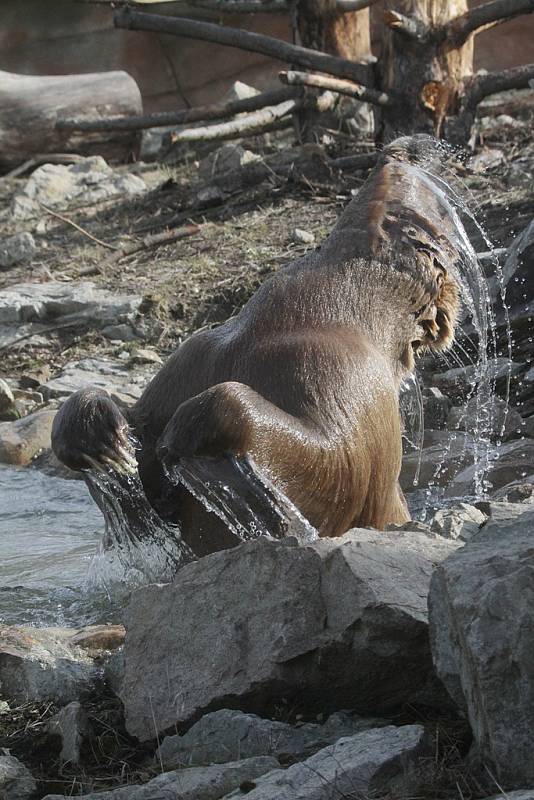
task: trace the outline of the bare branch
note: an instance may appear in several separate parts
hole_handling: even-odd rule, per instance
[[[188,0],[188,5],[192,8],[199,8],[207,10],[212,10],[224,13],[284,13],[288,11],[288,6],[286,0]]]
[[[481,102],[484,98],[492,94],[513,89],[521,89],[529,87],[529,83],[534,77],[534,63],[496,72],[491,72],[475,76],[468,91],[470,98],[470,102],[477,104]]]
[[[529,64],[501,71],[476,75],[465,80],[466,86],[459,113],[456,118],[450,121],[447,132],[447,138],[454,142],[462,143],[468,140],[475,118],[478,104],[487,96],[506,90],[528,88],[534,77],[534,64]]]
[[[78,118],[58,120],[56,124],[56,129],[63,130],[98,131],[105,130],[140,130],[152,127],[162,127],[170,125],[182,125],[207,120],[215,120],[224,119],[242,113],[252,112],[267,106],[273,106],[298,96],[298,90],[280,88],[243,99],[230,101],[224,104],[214,104],[176,111],[152,113],[154,114],[90,119]]]
[[[354,82],[330,77],[318,74],[290,70],[280,72],[279,77],[282,82],[290,86],[311,86],[329,90],[337,93],[346,95],[381,106],[386,105],[391,101],[386,93],[373,90]]]
[[[379,0],[336,0],[336,7],[338,11],[343,13],[350,12],[358,11],[371,6],[375,4]]]
[[[170,138],[173,145],[186,142],[220,140],[230,139],[256,135],[273,129],[273,125],[303,107],[310,101],[293,99],[272,107],[267,107],[252,114],[240,116],[227,122],[216,125],[188,129],[172,133]],[[315,98],[313,102],[317,111],[322,112],[332,109],[334,103],[334,95],[327,91]]]
[[[298,100],[289,100],[276,106],[268,107],[251,114],[240,116],[232,120],[215,125],[185,129],[171,134],[171,142],[174,144],[197,141],[220,140],[255,135],[264,131],[266,127],[296,111],[300,104]]]
[[[466,13],[455,18],[443,26],[438,32],[441,39],[446,39],[456,46],[463,44],[472,33],[480,32],[481,30],[501,23],[516,16],[534,12],[534,0],[493,0],[485,4],[471,9]]]
[[[258,52],[275,59],[290,63],[298,66],[357,81],[365,84],[368,80],[368,66],[306,48],[286,43],[273,37],[197,20],[142,13],[127,7],[114,12],[114,23],[116,27],[134,30],[143,30],[194,38],[217,43],[253,52]]]
[[[391,9],[384,10],[384,21],[392,29],[409,38],[420,41],[424,41],[429,38],[431,31],[429,27],[419,19],[412,17],[408,17],[398,12]]]

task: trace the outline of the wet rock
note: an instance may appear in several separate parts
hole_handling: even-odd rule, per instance
[[[509,406],[505,401],[496,397],[491,400],[490,408],[477,408],[476,398],[472,398],[465,407],[453,407],[448,415],[446,424],[447,430],[459,430],[466,431],[474,435],[483,428],[492,439],[499,439],[506,440],[521,435],[524,427],[521,415]]]
[[[431,526],[432,530],[449,539],[460,539],[467,542],[472,536],[478,532],[482,525],[487,521],[488,517],[485,513],[475,506],[465,503],[459,503],[456,507],[439,509],[434,515]]]
[[[208,182],[215,176],[233,170],[239,169],[247,165],[261,160],[260,156],[244,148],[237,144],[228,143],[218,148],[201,161],[199,168],[199,177],[204,181]]]
[[[92,735],[92,728],[85,710],[78,701],[74,701],[61,709],[59,713],[51,718],[46,725],[49,733],[60,737],[62,744],[60,758],[62,762],[77,766],[80,762],[82,748],[85,741]]]
[[[92,281],[72,283],[51,282],[45,283],[26,283],[16,284],[3,289],[0,298],[0,326],[14,325],[26,323],[59,323],[67,318],[71,319],[73,315],[79,315],[81,319],[91,320],[93,324],[103,325],[109,322],[116,322],[119,317],[135,313],[143,298],[135,295],[116,295],[106,290],[97,288]]]
[[[352,797],[366,797],[385,789],[389,781],[405,773],[424,749],[424,729],[416,724],[397,728],[391,726],[376,730],[367,731],[348,738],[343,738],[334,744],[321,750],[303,762],[294,765],[285,770],[279,769],[264,775],[254,782],[255,786],[247,787],[247,797],[251,800],[335,800]],[[244,795],[238,790],[229,795],[230,799]]]
[[[29,800],[34,794],[37,788],[36,783],[28,769],[15,757],[8,755],[0,755],[0,798],[3,800]]]
[[[80,800],[165,800],[175,798],[182,800],[216,800],[226,796],[235,789],[254,781],[263,774],[276,768],[279,763],[272,757],[258,757],[224,764],[184,769],[161,774],[144,785],[133,784],[113,790],[82,795]],[[42,800],[64,800],[63,795],[46,795]]]
[[[130,173],[120,173],[113,170],[101,156],[93,156],[73,165],[46,164],[36,169],[21,190],[15,194],[11,207],[13,216],[17,219],[26,219],[42,215],[41,204],[54,209],[66,209],[79,201],[85,204],[91,204],[117,196],[134,197],[144,193],[147,188],[142,179]]]
[[[486,800],[534,800],[534,789],[521,789],[504,794],[494,795],[489,798],[486,798]]]
[[[266,711],[273,698],[296,697],[322,709],[328,703],[355,709],[359,713],[384,713],[426,691],[428,703],[442,703],[444,698],[435,694],[427,637],[426,593],[433,565],[457,547],[457,543],[412,532],[387,533],[357,529],[336,540],[320,540],[309,546],[296,546],[293,539],[281,542],[259,539],[206,557],[181,569],[172,584],[143,587],[134,593],[126,615],[125,673],[121,691],[128,731],[142,740],[154,738],[155,732],[198,717],[206,710],[244,703],[257,714]]]
[[[496,490],[514,481],[523,479],[534,472],[534,441],[527,439],[508,442],[495,449],[492,453],[492,465],[487,478],[492,488]],[[445,491],[445,497],[463,497],[475,494],[476,467],[472,465],[456,474]]]
[[[447,486],[462,469],[472,464],[474,460],[474,440],[471,435],[463,432],[453,432],[434,430],[426,430],[424,437],[424,446],[421,452],[414,451],[404,455],[400,476],[400,483],[403,490],[407,492],[413,490],[416,477],[419,471],[417,485],[422,486]]]
[[[446,425],[446,423],[452,404],[449,398],[444,395],[437,387],[428,387],[423,390],[423,396],[425,423],[426,426],[432,429],[443,429]]]
[[[513,503],[504,501],[488,500],[481,500],[476,502],[476,505],[486,516],[489,519],[494,523],[501,521],[505,522],[509,522],[521,516],[525,511],[525,505],[518,503]]]
[[[8,268],[17,264],[30,262],[33,256],[37,250],[37,246],[31,233],[27,232],[23,232],[14,235],[0,242],[0,268]]]
[[[496,500],[514,504],[517,503],[534,503],[534,474],[526,477],[525,480],[514,481],[506,485],[493,493],[492,497]]]
[[[17,419],[21,416],[15,404],[15,398],[13,393],[7,382],[0,378],[0,421],[12,421]]]
[[[69,640],[71,644],[76,646],[87,652],[93,659],[101,656],[105,653],[118,650],[124,644],[125,632],[124,626],[119,624],[112,624],[110,625],[96,625],[88,626],[77,631],[72,634]]]
[[[226,709],[204,715],[184,736],[169,736],[164,739],[157,753],[157,759],[163,763],[164,768],[205,765],[261,755],[271,755],[279,758],[299,760],[309,755],[342,737],[387,724],[384,720],[373,718],[366,719],[342,712],[331,715],[323,725],[305,723],[297,727],[282,722],[263,719],[255,715]]]
[[[432,384],[453,400],[464,402],[477,384],[477,368],[473,366],[465,366],[448,370],[442,373],[437,373],[432,376]],[[525,369],[524,365],[503,357],[499,357],[489,361],[487,373],[489,377],[497,382],[521,373]]]
[[[60,374],[56,376],[41,387],[44,397],[48,399],[57,398],[65,398],[79,389],[89,385],[104,388],[112,395],[118,395],[131,403],[138,399],[153,373],[149,371],[141,374],[133,374],[119,361],[102,358],[88,358],[67,364]]]
[[[506,298],[510,317],[513,322],[517,322],[521,319],[526,319],[534,313],[534,219],[528,226],[516,237],[510,246],[503,270],[504,279],[506,286]]]
[[[37,454],[51,446],[51,430],[56,410],[42,410],[12,422],[0,422],[0,462],[21,466],[29,463]]]
[[[534,628],[532,624],[532,610],[534,603],[534,551],[533,547],[534,509],[526,507],[517,519],[490,521],[471,541],[439,565],[432,580],[429,601],[432,648],[437,673],[460,708],[466,709],[480,756],[495,771],[497,779],[510,789],[534,782],[534,705],[532,701],[534,694]]]
[[[471,158],[469,164],[470,168],[475,172],[480,172],[484,173],[500,166],[506,162],[505,156],[502,150],[495,148],[490,148],[484,147]]]
[[[315,241],[315,236],[312,232],[304,230],[305,229],[295,228],[293,231],[292,236],[293,240],[297,243],[306,244],[313,244]]]
[[[79,698],[81,694],[91,688],[102,672],[94,657],[96,651],[82,648],[80,639],[82,632],[91,637],[91,625],[84,629],[48,628],[35,628],[20,626],[0,626],[0,692],[7,700],[20,703],[51,701],[60,705],[65,705]]]

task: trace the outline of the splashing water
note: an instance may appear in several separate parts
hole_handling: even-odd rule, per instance
[[[115,598],[136,586],[152,582],[165,582],[172,578],[180,566],[196,558],[182,538],[179,527],[163,521],[148,502],[138,474],[120,474],[110,469],[105,471],[91,470],[85,474],[88,485],[104,516],[106,529],[99,551],[92,561],[87,581],[89,587],[103,588],[109,596]]]
[[[463,335],[475,349],[476,359],[472,360],[457,336],[454,344],[471,363],[471,387],[467,395],[466,404],[474,399],[476,420],[473,439],[475,472],[474,479],[475,497],[482,498],[491,487],[490,477],[492,466],[498,456],[498,449],[491,443],[491,436],[495,429],[495,400],[497,377],[497,358],[498,354],[496,318],[484,270],[466,232],[463,220],[467,220],[479,234],[491,254],[491,261],[499,287],[500,300],[503,307],[508,360],[505,377],[505,401],[509,401],[512,347],[511,328],[505,293],[505,281],[499,259],[487,234],[457,191],[440,176],[428,171],[422,163],[407,168],[416,171],[418,180],[424,181],[439,199],[444,210],[454,220],[457,239],[454,243],[460,255],[460,262],[454,270],[454,277],[460,289],[461,302],[475,338],[474,342],[465,322]],[[400,401],[407,430],[406,437],[411,445],[419,451],[419,461],[414,484],[418,483],[424,432],[423,419],[423,404],[419,382],[415,378],[403,384]],[[453,432],[436,467],[427,493],[430,497],[455,440]],[[504,434],[507,407],[500,425],[499,438]],[[458,366],[464,365],[453,349],[447,355],[456,360]],[[449,150],[441,142],[440,149]]]
[[[294,505],[257,467],[251,460],[229,457],[225,459],[183,459],[165,473],[173,485],[183,484],[208,511],[217,515],[237,538],[243,541],[251,540],[263,535],[275,538],[289,534],[297,537],[301,543],[313,542],[318,536],[316,529],[310,524]]]

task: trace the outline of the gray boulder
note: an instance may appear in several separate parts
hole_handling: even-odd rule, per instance
[[[39,628],[0,625],[0,694],[10,702],[22,703],[51,701],[59,705],[65,705],[79,698],[82,693],[92,688],[102,670],[95,660],[108,649],[96,645],[96,641],[112,641],[108,638],[103,640],[101,630],[104,626],[90,626],[84,629],[50,628]],[[114,630],[121,626],[110,626]]]
[[[320,540],[308,546],[297,546],[294,538],[280,542],[261,539],[213,554],[181,569],[172,584],[147,586],[135,592],[126,613],[125,673],[121,691],[128,731],[143,740],[151,739],[159,732],[199,717],[204,711],[245,703],[249,710],[261,713],[268,709],[273,697],[299,698],[321,710],[327,702],[356,709],[358,713],[383,713],[423,694],[433,675],[428,643],[426,597],[433,566],[456,548],[456,543],[414,532],[386,533],[357,529],[336,540]],[[427,702],[444,702],[430,692]]]
[[[216,800],[227,795],[246,782],[254,781],[263,774],[274,769],[279,765],[275,758],[267,757],[259,757],[225,764],[184,769],[161,774],[144,785],[130,785],[113,790],[93,793],[81,796],[80,800],[170,800],[175,797],[181,800]],[[63,800],[63,795],[49,795],[42,800]]]
[[[117,196],[133,197],[144,193],[148,189],[142,179],[130,173],[122,173],[114,171],[101,156],[91,156],[73,165],[45,164],[34,171],[22,189],[15,194],[11,207],[13,216],[19,220],[43,215],[41,204],[54,209],[65,209],[77,203],[91,204]]]
[[[136,311],[141,302],[142,297],[134,295],[116,295],[107,290],[97,288],[93,282],[85,281],[74,283],[51,282],[45,283],[20,283],[4,288],[0,296],[0,325],[6,325],[28,323],[59,323],[61,319],[76,314],[102,324],[116,322],[118,317],[130,315]]]
[[[534,472],[534,441],[527,439],[508,442],[494,448],[490,454],[491,460],[491,467],[487,478],[494,491],[514,481],[523,479]],[[454,475],[445,492],[445,497],[462,497],[476,494],[475,485],[477,470],[476,465],[470,465]]]
[[[233,143],[227,143],[218,148],[201,161],[199,168],[199,176],[201,180],[208,182],[215,176],[233,170],[237,170],[251,163],[261,161],[261,157],[249,150],[245,150],[241,145]]]
[[[0,422],[0,462],[21,466],[28,464],[37,454],[51,446],[51,430],[56,411],[45,409],[11,422]]]
[[[286,758],[300,759],[345,736],[387,724],[383,719],[358,717],[345,712],[333,713],[323,725],[306,723],[296,727],[282,722],[265,719],[238,711],[224,709],[205,715],[182,736],[169,736],[164,739],[156,755],[165,768],[176,768],[182,766],[195,766],[224,762],[261,755],[269,755]]]
[[[285,770],[278,769],[264,775],[257,780],[254,787],[247,787],[247,797],[251,800],[339,800],[343,798],[354,798],[367,797],[385,788],[390,780],[408,771],[415,758],[424,751],[424,729],[416,724],[398,728],[391,726],[376,730],[371,730],[342,739],[320,751],[303,762],[294,765]],[[243,797],[243,793],[238,790],[228,796],[232,798]]]
[[[36,783],[28,769],[15,757],[7,755],[0,755],[0,796],[1,800],[27,800],[32,797],[37,788]]]
[[[14,235],[0,242],[0,268],[7,268],[14,266],[20,263],[26,263],[30,262],[37,249],[37,246],[31,233],[27,232],[23,232]]]
[[[432,648],[436,670],[457,705],[467,711],[479,753],[483,759],[491,764],[499,780],[508,788],[520,787],[534,782],[534,627],[532,623],[532,609],[534,605],[534,509],[527,506],[519,517],[509,520],[490,521],[470,542],[439,565],[432,580],[429,601]]]
[[[424,446],[421,452],[417,450],[404,455],[400,477],[400,484],[404,492],[412,491],[415,485],[427,487],[432,486],[448,486],[454,477],[465,468],[473,464],[474,456],[474,441],[472,435],[462,432],[450,432],[443,430],[425,430]]]
[[[88,739],[92,732],[92,727],[85,711],[78,701],[73,701],[59,711],[59,713],[50,719],[47,724],[47,729],[49,733],[60,737],[62,744],[60,755],[61,761],[73,765],[80,764],[81,752],[84,741]]]
[[[442,373],[437,373],[432,376],[432,384],[453,400],[463,402],[473,392],[473,386],[477,384],[478,368],[471,365],[449,369]],[[489,360],[487,372],[488,377],[497,382],[518,374],[525,369],[524,365],[503,357]]]
[[[487,514],[475,506],[465,503],[461,503],[453,507],[440,509],[436,512],[432,520],[431,529],[442,536],[452,539],[460,539],[467,542],[473,535],[477,533],[483,524],[487,521],[489,514]]]
[[[506,440],[520,435],[524,429],[523,421],[519,413],[509,406],[505,401],[498,398],[492,398],[491,402],[484,408],[477,409],[476,398],[472,398],[465,407],[453,407],[448,415],[446,424],[447,430],[463,430],[475,435],[482,428],[487,435],[493,439],[499,439]]]
[[[65,398],[79,389],[89,385],[104,388],[112,394],[119,394],[132,403],[139,398],[146,385],[155,371],[157,367],[147,367],[141,372],[132,372],[120,361],[104,358],[86,358],[79,361],[71,362],[65,366],[63,370],[41,386],[41,391],[46,399]]]

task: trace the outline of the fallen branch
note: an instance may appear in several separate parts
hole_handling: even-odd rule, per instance
[[[343,13],[350,12],[358,11],[371,6],[378,2],[378,0],[336,0],[336,7],[338,11]]]
[[[501,71],[477,75],[467,79],[460,110],[456,118],[451,121],[448,130],[448,137],[455,142],[465,142],[469,137],[470,131],[474,121],[478,105],[487,96],[508,90],[528,88],[534,77],[534,63]]]
[[[14,178],[24,174],[30,170],[47,163],[68,165],[83,162],[86,157],[75,154],[68,154],[52,153],[50,154],[39,154],[31,158],[9,172],[0,177],[3,179]]]
[[[96,243],[104,247],[115,251],[119,249],[117,246],[109,244],[101,240],[67,217],[55,211],[38,201],[41,208],[50,215],[69,225]]]
[[[389,103],[390,99],[386,93],[374,90],[352,81],[334,78],[318,74],[290,70],[280,72],[279,77],[282,83],[291,86],[310,86],[329,90],[336,93],[358,98],[360,100],[383,106]]]
[[[413,17],[408,17],[392,9],[386,9],[383,15],[385,23],[393,30],[411,39],[422,42],[427,40],[431,35],[431,29],[420,19]]]
[[[119,249],[99,265],[101,271],[125,257],[144,250],[156,248],[175,241],[195,235],[200,231],[200,226],[196,225],[189,225],[182,227],[173,229],[160,234],[149,235],[145,237],[140,241],[127,245]]]
[[[140,130],[153,127],[162,127],[170,125],[182,125],[202,121],[224,119],[242,113],[252,112],[267,106],[273,106],[299,95],[294,90],[280,88],[243,99],[233,100],[223,104],[212,104],[178,111],[162,112],[144,115],[93,119],[79,118],[58,120],[55,127],[60,130],[78,130],[88,132],[107,130]]]
[[[132,30],[141,30],[199,39],[258,53],[298,66],[353,80],[365,84],[369,77],[367,65],[350,61],[296,45],[289,44],[273,37],[197,20],[142,13],[128,7],[114,11],[114,23],[116,27]]]
[[[305,100],[289,100],[276,106],[265,108],[253,114],[242,116],[227,122],[209,126],[193,128],[180,131],[171,134],[170,138],[172,145],[186,142],[222,140],[258,135],[272,129],[273,124],[302,108],[305,104]],[[314,99],[315,108],[321,112],[329,110],[334,105],[334,98],[331,93],[326,92]]]
[[[453,19],[437,31],[440,40],[450,42],[454,47],[458,47],[465,42],[472,33],[480,32],[480,30],[499,24],[519,15],[526,14],[534,12],[534,0],[492,0],[492,1],[471,9],[467,12]]]
[[[285,13],[289,10],[286,0],[196,0],[189,0],[188,4],[194,9],[198,8],[226,13],[238,14],[245,13]]]

